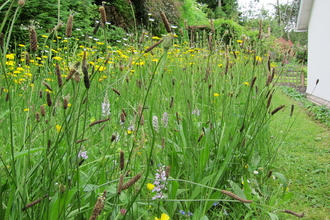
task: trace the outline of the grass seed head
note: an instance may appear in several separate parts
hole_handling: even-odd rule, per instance
[[[123,189],[121,188],[123,188],[124,176],[125,175],[121,174],[119,179],[117,193],[120,194],[121,194],[121,193]]]
[[[29,65],[30,63],[30,58],[29,53],[25,53],[25,59],[26,65]]]
[[[29,26],[28,30],[29,29],[30,45],[30,49],[32,52],[36,52],[38,47],[37,32],[36,34],[35,26]]]
[[[23,7],[25,4],[25,0],[19,0],[18,3],[19,6]]]
[[[141,177],[141,174],[138,174],[132,178],[124,185],[123,184],[122,190],[125,190],[129,188],[135,184]]]
[[[44,117],[46,114],[46,113],[44,105],[40,105],[40,111],[42,116]]]
[[[295,216],[300,218],[304,217],[304,213],[300,214],[294,212],[289,210],[284,210],[284,213],[287,213]]]
[[[66,109],[68,108],[68,102],[67,98],[64,98],[63,101],[63,108]]]
[[[282,105],[274,109],[271,113],[271,115],[273,115],[286,106],[284,105]]]
[[[0,33],[0,47],[1,49],[4,45],[4,33]]]
[[[71,37],[72,36],[73,20],[73,16],[74,15],[70,14],[67,21],[66,30],[66,35],[67,37]]]
[[[97,201],[95,205],[91,216],[89,220],[96,220],[101,213],[104,208],[104,203],[106,198],[105,198],[103,194],[102,196],[98,197]]]
[[[124,151],[120,151],[120,170],[123,170],[124,168],[125,163],[124,156]]]
[[[251,203],[254,201],[250,200],[247,200],[238,196],[235,194],[229,191],[223,190],[221,190],[222,193],[232,198],[244,203]]]
[[[83,73],[84,77],[84,84],[86,89],[89,89],[90,87],[90,82],[88,74],[88,69],[86,65],[85,64],[82,68]]]
[[[36,112],[35,117],[36,117],[36,121],[39,122],[40,122],[40,113],[38,112]]]
[[[163,22],[165,26],[167,32],[170,33],[171,33],[171,27],[168,21],[166,16],[162,10],[160,13],[160,14]]]
[[[103,6],[99,7],[99,10],[101,19],[101,23],[103,28],[105,27],[105,23],[107,22],[107,18],[105,8],[106,7]]]
[[[44,82],[41,83],[45,86],[46,86],[47,89],[51,91],[53,91],[51,87],[48,83]],[[42,98],[42,95],[41,96]]]
[[[51,97],[49,92],[47,92],[47,104],[50,108],[52,106],[52,102]]]

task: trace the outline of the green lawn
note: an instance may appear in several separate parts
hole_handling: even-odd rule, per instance
[[[287,106],[287,110],[275,115],[274,119],[271,125],[273,132],[274,138],[278,138],[279,142],[284,136],[285,138],[279,150],[275,165],[275,169],[284,174],[289,181],[289,190],[295,194],[290,203],[284,205],[282,208],[294,211],[298,213],[305,213],[305,219],[330,219],[330,188],[329,184],[330,176],[329,170],[330,166],[330,129],[314,120],[301,106],[299,102],[292,101],[290,98],[283,95],[279,89],[274,100],[277,103],[273,105],[284,104]],[[297,219],[297,217],[284,214],[280,219]],[[293,117],[289,117],[292,103],[295,107]],[[283,128],[290,128],[289,132]]]

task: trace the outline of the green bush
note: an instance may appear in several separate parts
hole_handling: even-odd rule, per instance
[[[182,18],[186,20],[188,25],[204,25],[209,23],[208,18],[207,18],[205,13],[197,7],[197,4],[195,0],[186,0],[182,6],[181,12],[182,16]]]
[[[242,38],[241,37],[243,32],[243,27],[241,26],[236,22],[232,20],[220,19],[216,19],[214,22],[214,28],[216,32],[216,34],[222,38],[223,42],[230,46],[231,42],[235,41]]]
[[[78,1],[68,0],[62,0],[61,2],[60,8],[58,8],[58,0],[51,0],[45,1],[31,0],[26,2],[24,6],[18,12],[18,19],[14,26],[12,34],[11,42],[26,43],[28,40],[28,25],[34,25],[39,35],[51,32],[56,25],[58,24],[59,20],[63,27],[59,29],[59,33],[65,33],[65,24],[70,13],[74,15],[73,29],[81,29],[84,33],[92,31],[92,25],[95,19],[98,19],[98,14],[97,7],[92,4],[94,0],[82,0]],[[7,10],[10,18],[14,13],[18,6],[16,2],[12,4],[3,6],[5,7],[0,12],[0,17],[4,18]],[[0,31],[7,34],[11,25],[11,20],[2,20],[2,25]],[[81,32],[75,32],[76,36],[80,36]]]

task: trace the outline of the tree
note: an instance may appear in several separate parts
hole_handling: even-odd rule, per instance
[[[208,4],[208,8],[212,9],[214,12],[222,17],[230,18],[237,14],[238,4],[237,0],[216,0],[218,1],[212,0],[197,0],[198,3]],[[219,17],[219,16],[216,15],[216,17]]]

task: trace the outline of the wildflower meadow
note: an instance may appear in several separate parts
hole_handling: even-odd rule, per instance
[[[19,6],[5,21],[13,25],[1,35],[0,106],[0,215],[2,219],[182,219],[278,219],[280,214],[301,216],[293,211],[278,208],[294,196],[287,188],[288,183],[284,175],[272,165],[282,140],[272,136],[269,125],[274,114],[284,111],[288,118],[293,115],[294,107],[272,104],[273,93],[277,91],[275,75],[280,74],[267,51],[259,41],[253,41],[243,36],[227,45],[222,41],[223,37],[215,33],[204,34],[192,45],[184,28],[181,34],[167,22],[165,11],[162,15],[166,30],[162,36],[154,36],[146,30],[129,33],[120,43],[108,42],[110,26],[100,5],[100,28],[95,34],[85,35],[83,31],[74,29],[74,16],[70,15],[64,27],[66,33],[60,34],[55,30],[39,35],[33,25],[28,28],[29,38],[24,42],[11,42],[10,38],[17,14],[23,6]]]

